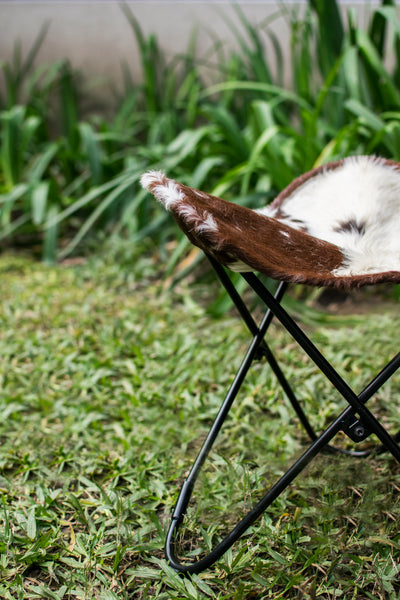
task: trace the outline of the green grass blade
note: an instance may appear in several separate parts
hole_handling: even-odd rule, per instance
[[[23,106],[15,106],[8,111],[4,111],[0,115],[2,137],[1,158],[0,165],[3,171],[3,175],[6,186],[9,189],[20,181],[22,173],[23,164],[26,159],[26,151],[40,124],[40,120],[37,116],[26,117],[26,108]]]
[[[305,17],[302,21],[297,18],[291,20],[291,40],[290,38],[292,60],[291,61],[291,75],[293,83],[293,88],[301,98],[311,101],[313,94],[312,87],[314,79],[310,77],[310,73],[315,67],[313,55],[314,39],[315,34],[311,22],[311,18],[307,11]]]
[[[8,234],[3,232],[9,231],[9,229],[12,225],[13,219],[13,214],[15,214],[18,209],[18,201],[24,198],[28,191],[28,186],[25,184],[16,184],[9,193],[0,195],[0,230],[2,238],[7,236]],[[29,212],[22,215],[25,216],[29,219]]]
[[[359,29],[357,32],[357,46],[363,59],[363,63],[366,69],[369,80],[369,87],[372,95],[378,99],[380,106],[400,106],[400,93],[393,81],[391,76],[386,69],[377,51],[365,32]],[[375,84],[379,80],[379,87]]]
[[[32,221],[34,225],[38,225],[42,224],[45,218],[49,193],[50,185],[50,181],[43,181],[36,184],[33,188],[30,195]]]
[[[9,110],[1,113],[0,116],[2,133],[1,156],[1,165],[6,188],[11,189],[13,185],[17,184],[20,179],[23,158],[21,150],[22,144],[22,130],[26,112],[25,107],[21,106],[15,106]]]
[[[236,187],[241,184],[244,175],[245,175],[247,167],[247,162],[242,163],[238,164],[228,170],[218,181],[214,187],[211,193],[214,195],[224,197],[228,192]]]
[[[384,121],[370,110],[362,104],[356,101],[357,100],[349,99],[345,104],[346,109],[356,116],[366,125],[373,131],[379,131],[384,129],[385,125]]]
[[[360,102],[363,100],[363,95],[360,83],[360,77],[358,53],[357,47],[351,46],[343,54],[342,66],[345,85],[348,91],[349,97]]]
[[[4,204],[11,203],[11,204],[17,201],[26,193],[29,188],[28,184],[24,183],[20,183],[15,185],[10,192],[4,193],[0,195],[0,207]]]
[[[215,169],[223,164],[223,157],[218,155],[204,158],[198,164],[195,169],[190,176],[190,187],[200,188],[207,185],[207,180],[211,173]]]
[[[24,213],[19,216],[13,219],[14,220],[9,219],[7,224],[1,228],[0,233],[0,240],[6,239],[10,237],[21,228],[30,222],[31,218],[30,213]],[[0,214],[1,216],[1,211]]]
[[[93,128],[88,122],[79,123],[79,130],[84,154],[87,158],[90,170],[92,184],[95,186],[99,185],[102,179],[102,153],[97,140],[97,137]]]
[[[138,177],[128,177],[119,185],[108,194],[98,205],[80,228],[78,232],[63,250],[59,252],[59,258],[64,258],[72,252],[82,240],[86,234],[90,231],[94,224],[107,209],[114,203],[126,196],[127,192],[131,192],[133,184],[137,181]],[[50,222],[51,226],[61,219],[52,219]]]
[[[250,189],[250,182],[251,176],[255,170],[260,156],[265,150],[266,146],[271,143],[271,140],[279,134],[279,128],[275,126],[271,126],[264,131],[256,142],[250,154],[247,162],[246,169],[242,182],[241,191],[242,195],[249,193]]]
[[[236,38],[239,42],[244,56],[247,56],[248,62],[255,80],[260,82],[271,83],[272,79],[271,71],[266,59],[265,51],[258,32],[256,28],[249,22],[239,4],[234,4],[233,6],[241,23],[244,27],[252,46],[248,46],[241,36],[236,35]]]
[[[35,158],[27,173],[27,180],[31,182],[36,182],[40,181],[43,177],[50,164],[55,157],[60,147],[59,142],[53,142],[48,144],[45,150]]]
[[[389,154],[392,160],[400,161],[400,125],[399,121],[394,121],[387,124],[385,128],[383,140],[384,145],[389,149]]]
[[[319,28],[319,36],[318,53],[323,75],[326,76],[341,53],[344,39],[344,28],[338,4],[336,0],[330,0],[327,2],[324,0],[309,0],[309,4],[316,13],[318,18]]]
[[[40,30],[24,60],[20,67],[18,76],[21,81],[29,74],[33,67],[35,61],[42,45],[49,29],[50,25],[50,21],[45,21],[42,25]]]
[[[155,36],[151,36],[146,40],[138,21],[127,4],[122,4],[121,8],[132,29],[138,46],[143,75],[143,84],[147,107],[150,112],[157,112],[160,106],[160,97],[158,93],[158,85],[157,81],[161,55],[159,52]]]
[[[265,94],[268,99],[269,96],[278,97],[283,102],[285,101],[293,103],[299,107],[311,110],[312,106],[309,102],[297,94],[293,92],[271,84],[247,81],[229,81],[217,84],[216,84],[205,89],[201,95],[201,98],[204,99],[214,95],[222,93],[226,91],[247,91],[260,92]]]
[[[65,220],[85,207],[91,202],[101,196],[105,193],[114,188],[122,181],[126,178],[126,174],[121,174],[110,181],[99,186],[95,188],[91,188],[87,193],[72,204],[62,211],[57,215],[56,220],[58,222]],[[137,179],[135,177],[133,180]]]
[[[44,230],[44,239],[42,256],[45,263],[52,264],[56,261],[57,255],[58,238],[59,234],[59,228],[56,216],[57,218],[58,206],[51,206],[47,213],[47,221],[48,225],[45,225]]]
[[[218,126],[218,130],[223,139],[223,143],[227,144],[226,151],[228,153],[234,153],[238,160],[245,160],[248,155],[247,141],[234,114],[230,113],[227,109],[222,106],[214,105],[210,104],[203,108],[204,112],[213,123]]]
[[[167,146],[166,150],[165,169],[169,171],[173,169],[188,157],[195,153],[203,139],[210,135],[213,129],[210,125],[204,125],[206,126],[199,127],[193,130],[184,130]]]
[[[395,23],[397,19],[396,17],[395,10],[396,3],[395,0],[381,0],[382,7],[394,7],[390,11],[390,19],[387,18],[386,13],[379,9],[374,11],[369,31],[369,36],[373,45],[374,45],[380,57],[383,58],[385,52],[388,24],[392,19]]]
[[[78,124],[79,126],[77,92],[74,78],[74,74],[71,67],[67,61],[65,61],[61,69],[60,80],[60,90],[59,88],[60,99],[62,131],[64,136],[67,141],[69,150],[74,153],[78,152],[79,137],[78,132]]]

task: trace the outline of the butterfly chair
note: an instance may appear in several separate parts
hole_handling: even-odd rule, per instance
[[[400,283],[400,164],[385,159],[361,157],[352,157],[314,169],[296,179],[266,208],[252,210],[175,182],[160,172],[149,172],[143,175],[142,183],[168,210],[192,243],[204,251],[237,308],[252,337],[248,350],[197,457],[180,491],[166,539],[166,555],[172,567],[182,573],[198,573],[209,567],[222,556],[321,451],[342,452],[356,456],[367,456],[370,450],[348,450],[334,447],[331,443],[336,434],[343,431],[355,444],[374,434],[379,439],[378,451],[388,451],[400,462],[399,433],[392,436],[367,406],[367,402],[400,366],[400,352],[358,394],[351,388],[282,306],[280,302],[290,282],[345,289],[384,282]],[[275,374],[311,441],[308,448],[220,543],[208,555],[193,562],[181,562],[176,552],[176,534],[181,525],[198,475],[253,361],[264,356]],[[302,349],[322,372],[346,402],[344,409],[322,433],[316,433],[264,338],[273,317],[279,320]],[[258,325],[228,274],[229,270],[238,271],[266,306],[266,312]],[[263,274],[279,282],[276,293],[272,294],[256,273]]]

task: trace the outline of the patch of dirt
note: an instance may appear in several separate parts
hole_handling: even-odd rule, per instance
[[[315,302],[316,308],[322,308],[332,314],[338,315],[366,314],[373,313],[394,312],[399,310],[399,301],[394,298],[392,286],[388,287],[384,286],[378,290],[376,286],[366,287],[349,291],[345,291],[328,288],[322,290]]]

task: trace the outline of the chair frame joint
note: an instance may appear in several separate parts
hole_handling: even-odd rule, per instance
[[[348,414],[343,418],[342,423],[342,431],[354,442],[358,443],[363,441],[368,438],[372,434],[371,430],[367,427],[363,421],[357,417],[354,411],[348,411]]]

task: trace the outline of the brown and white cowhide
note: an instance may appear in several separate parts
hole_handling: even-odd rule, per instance
[[[358,156],[334,162],[312,170],[296,179],[269,205],[262,209],[252,210],[180,184],[168,178],[161,172],[151,171],[142,176],[141,182],[173,215],[178,224],[193,243],[234,271],[258,271],[280,280],[341,287],[348,287],[383,282],[400,282],[400,163],[374,157]]]

